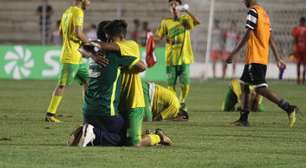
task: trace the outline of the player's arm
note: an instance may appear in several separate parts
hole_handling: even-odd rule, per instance
[[[232,60],[235,55],[242,49],[249,39],[251,32],[255,30],[257,26],[258,15],[256,10],[254,9],[250,9],[248,12],[246,20],[246,24],[245,25],[246,31],[242,38],[235,49],[232,51],[226,61],[226,63],[232,63]]]
[[[163,40],[164,36],[166,35],[167,29],[165,22],[165,20],[162,20],[160,23],[159,27],[157,28],[154,34],[154,39],[155,41],[159,41]]]
[[[195,17],[189,10],[185,10],[185,14],[186,13],[192,18],[194,26],[195,25],[199,25],[200,23],[200,22],[199,18]]]
[[[115,43],[111,43],[99,42],[97,47],[104,51],[119,52],[120,52],[120,47]]]
[[[147,68],[145,63],[141,60],[136,58],[137,57],[129,56],[123,56],[125,57],[121,57],[117,58],[119,59],[119,65],[123,67],[124,68],[130,69],[129,70],[129,71],[135,73],[139,73],[145,71],[146,69]]]
[[[80,40],[84,43],[89,43],[89,41],[87,37],[83,31],[82,26],[76,26],[75,28],[75,32],[77,36],[79,39]]]
[[[269,41],[271,49],[272,49],[273,54],[277,64],[278,69],[279,68],[284,67],[286,66],[281,56],[280,55],[279,51],[278,50],[274,39],[272,33],[271,33]]]
[[[84,43],[89,43],[89,41],[84,32],[83,33],[84,18],[84,14],[82,10],[80,9],[81,10],[77,10],[73,11],[73,15],[71,16],[74,18],[72,18],[74,22],[74,32],[79,40],[83,42]]]

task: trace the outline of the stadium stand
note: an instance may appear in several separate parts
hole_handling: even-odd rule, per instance
[[[25,44],[39,44],[40,38],[38,22],[38,18],[35,13],[36,8],[40,1],[36,0],[10,0],[1,2],[0,11],[0,44],[14,43]],[[148,19],[151,28],[156,27],[161,19],[168,16],[168,10],[167,1],[163,0],[130,0],[126,1],[118,0],[92,0],[92,4],[87,14],[86,19],[86,24],[96,23],[101,20],[119,18],[125,18],[130,25],[134,19],[138,18],[143,21]],[[272,19],[273,32],[278,43],[285,54],[289,53],[292,40],[290,34],[292,27],[297,24],[299,17],[306,14],[305,0],[274,0],[272,1],[260,1],[267,9]],[[201,18],[202,24],[192,32],[193,45],[197,61],[203,61],[205,56],[210,0],[191,0],[185,2],[189,3],[195,15]],[[221,21],[221,26],[227,26],[232,19],[239,21],[239,28],[243,31],[245,16],[247,11],[240,0],[216,0],[215,11],[215,17]],[[72,1],[54,0],[48,2],[53,6],[55,14],[52,17],[53,30],[54,29],[56,21],[61,15],[64,10]],[[132,27],[128,30],[132,32]]]

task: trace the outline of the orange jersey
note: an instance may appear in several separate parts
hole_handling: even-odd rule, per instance
[[[294,28],[292,32],[292,36],[293,36],[296,42],[294,48],[295,48],[295,52],[301,53],[305,53],[306,51],[306,26],[298,26]]]
[[[247,43],[246,56],[245,63],[248,64],[256,63],[259,64],[264,64],[264,65],[268,64],[269,56],[269,44],[271,32],[270,21],[270,19],[266,11],[259,5],[255,5],[249,12],[247,18],[246,28],[250,29],[252,30],[249,39]]]

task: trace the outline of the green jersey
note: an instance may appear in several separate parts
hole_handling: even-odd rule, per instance
[[[120,95],[121,81],[121,68],[127,68],[132,65],[137,61],[135,57],[131,57],[127,56],[122,57],[119,53],[107,53],[105,57],[109,60],[109,64],[105,67],[99,65],[95,62],[92,59],[89,64],[89,79],[88,83],[89,85],[87,90],[85,94],[85,98],[83,107],[83,111],[85,115],[94,116],[115,116],[118,112],[118,107]]]

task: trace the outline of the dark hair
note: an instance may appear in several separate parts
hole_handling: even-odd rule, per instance
[[[300,23],[305,23],[306,22],[306,18],[305,17],[301,17],[300,19]]]
[[[112,22],[107,20],[106,21],[102,21],[98,24],[97,33],[97,38],[102,41],[105,42],[108,40],[106,34],[107,34],[106,30],[106,26]]]
[[[182,1],[180,0],[169,0],[168,3],[173,2],[171,1],[176,1],[177,2],[181,5],[182,5]]]
[[[123,20],[115,20],[111,22],[105,27],[107,33],[112,37],[124,36],[125,37],[127,33],[127,28],[128,24]]]

